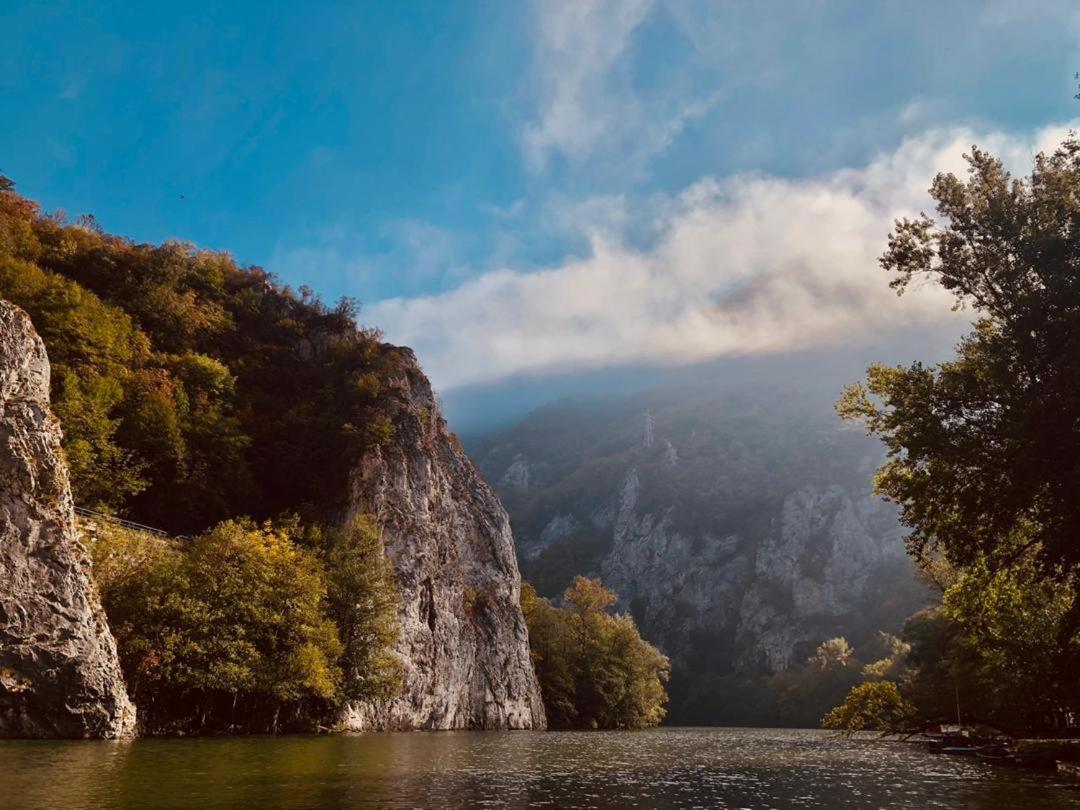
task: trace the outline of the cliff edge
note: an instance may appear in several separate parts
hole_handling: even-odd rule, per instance
[[[389,347],[399,371],[389,382],[394,440],[367,453],[355,470],[351,484],[349,514],[373,514],[382,528],[384,546],[396,573],[401,635],[395,650],[404,664],[402,692],[390,701],[349,705],[343,716],[345,729],[544,729],[545,715],[530,655],[527,629],[519,606],[520,580],[508,516],[493,491],[484,483],[441,416],[435,396],[410,349]]]
[[[67,467],[60,449],[61,429],[49,406],[49,364],[43,344],[23,310],[0,300],[0,737],[69,738],[117,738],[133,733],[136,711],[128,699],[117,657],[117,650],[90,575],[90,562],[76,531]]]

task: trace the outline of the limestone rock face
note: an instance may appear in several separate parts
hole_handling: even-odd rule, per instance
[[[61,430],[49,407],[49,365],[45,349],[25,312],[0,300],[0,737],[113,738],[129,735],[134,729],[135,709],[129,701],[118,662],[116,647],[92,581],[88,556],[76,533],[68,473],[60,448]]]
[[[392,701],[349,705],[342,722],[346,729],[543,729],[545,716],[529,652],[528,634],[519,604],[520,580],[508,516],[492,490],[484,483],[443,420],[431,388],[409,349],[390,349],[398,354],[399,375],[392,379],[394,440],[366,455],[355,472],[351,487],[350,514],[372,513],[382,528],[384,546],[396,572],[401,636],[396,649],[404,664],[404,689]]]
[[[674,507],[641,508],[641,484],[636,470],[630,470],[614,503],[613,546],[602,562],[601,577],[624,596],[625,604],[636,603],[646,630],[671,651],[692,647],[695,630],[725,628],[734,640],[739,669],[778,672],[801,662],[796,654],[855,623],[850,618],[875,598],[876,575],[883,571],[907,571],[901,528],[890,505],[871,497],[869,491],[852,491],[836,484],[807,484],[784,496],[757,543],[738,533],[723,535],[707,530],[691,533],[676,527]]]
[[[842,635],[857,649],[878,639],[878,631],[898,632],[905,618],[927,603],[929,597],[907,557],[896,507],[871,495],[871,480],[884,454],[878,442],[842,425],[832,411],[832,387],[775,390],[740,382],[725,388],[713,380],[697,386],[655,390],[636,395],[556,403],[531,413],[520,425],[498,432],[474,449],[481,470],[493,481],[511,516],[522,572],[542,594],[556,598],[577,574],[597,576],[620,595],[619,609],[630,612],[645,637],[672,658],[673,717],[691,722],[716,710],[709,697],[716,683],[736,684],[801,666],[823,640]]]

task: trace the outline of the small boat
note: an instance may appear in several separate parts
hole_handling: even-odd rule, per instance
[[[1014,753],[1002,745],[991,746],[988,750],[982,751],[978,751],[976,754],[979,759],[995,765],[1014,766],[1018,766],[1023,764],[1021,759]]]
[[[1080,764],[1062,761],[1057,761],[1056,765],[1058,774],[1076,780],[1080,780]]]
[[[939,752],[946,754],[965,756],[980,756],[984,754],[989,755],[996,751],[1000,750],[1000,746],[996,745],[990,745],[974,746],[954,745],[942,747]]]

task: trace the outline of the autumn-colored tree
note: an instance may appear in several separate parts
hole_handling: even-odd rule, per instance
[[[295,545],[284,531],[246,521],[228,521],[190,541],[170,541],[102,524],[91,547],[96,580],[118,644],[125,675],[145,728],[150,732],[218,728],[269,730],[318,712],[341,696],[343,648],[336,627],[326,612],[326,573],[317,556]]]
[[[53,404],[62,424],[75,497],[81,505],[108,510],[174,531],[193,533],[230,516],[249,514],[263,518],[298,510],[317,520],[336,512],[350,470],[363,449],[391,440],[394,428],[384,405],[392,392],[385,383],[401,366],[394,351],[380,344],[377,332],[357,327],[358,305],[348,300],[328,308],[309,290],[296,294],[259,268],[241,268],[227,255],[180,243],[142,245],[105,233],[89,215],[70,221],[62,213],[47,215],[7,184],[0,184],[0,296],[26,309],[42,337],[53,367]]]
[[[831,710],[822,720],[822,727],[841,731],[849,735],[858,731],[871,730],[889,734],[895,734],[911,731],[915,715],[914,707],[904,699],[895,683],[885,680],[872,680],[861,683],[853,688],[842,704]]]

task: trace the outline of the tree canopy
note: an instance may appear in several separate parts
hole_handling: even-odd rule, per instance
[[[955,359],[930,368],[918,362],[906,367],[871,366],[865,382],[847,388],[836,407],[843,417],[861,422],[888,447],[888,459],[875,478],[877,491],[900,504],[904,523],[910,527],[909,547],[927,579],[943,590],[942,604],[912,616],[891,658],[865,670],[867,679],[822,721],[830,727],[853,729],[871,721],[888,731],[911,712],[926,720],[976,720],[1006,728],[1055,728],[1075,712],[1080,691],[1080,425],[1080,138],[1072,133],[1054,153],[1036,155],[1031,176],[1014,180],[997,159],[973,146],[967,180],[939,173],[930,189],[938,215],[898,221],[881,261],[898,292],[925,278],[953,293],[956,307],[975,310],[973,329],[957,346]]]
[[[347,474],[363,449],[388,440],[393,433],[381,401],[396,367],[395,352],[379,343],[379,333],[356,326],[357,304],[347,299],[330,308],[305,287],[293,292],[258,267],[239,267],[228,255],[174,242],[149,246],[104,233],[90,216],[70,220],[62,213],[44,215],[36,204],[16,194],[10,184],[0,184],[0,296],[27,310],[45,344],[52,364],[52,402],[63,428],[75,496],[80,505],[108,510],[177,532],[195,532],[238,513],[267,518],[288,510],[320,515],[345,495]]]
[[[552,728],[611,729],[655,726],[663,719],[667,697],[665,686],[669,672],[668,660],[657,649],[642,639],[632,619],[626,615],[612,615],[606,611],[617,602],[617,595],[596,580],[579,576],[563,595],[566,608],[560,608],[543,598],[526,582],[522,587],[522,607],[529,630],[531,647],[549,724]]]
[[[343,529],[301,529],[297,520],[289,519],[277,524],[229,520],[189,541],[166,540],[103,523],[96,527],[91,545],[95,576],[119,649],[122,667],[143,728],[151,732],[198,731],[212,729],[267,731],[286,723],[322,717],[342,700],[383,697],[397,685],[397,664],[388,650],[397,632],[392,580],[376,534],[364,520]]]
[[[921,278],[937,282],[954,295],[957,307],[970,307],[978,314],[972,332],[958,345],[955,359],[930,368],[918,362],[906,367],[872,366],[864,383],[849,387],[837,406],[844,417],[861,420],[886,443],[890,458],[877,475],[877,491],[901,504],[903,521],[911,528],[910,547],[919,558],[940,550],[956,565],[969,565],[984,557],[1002,567],[1030,551],[1049,575],[1072,576],[1080,569],[1080,397],[1080,140],[1073,134],[1054,153],[1037,155],[1031,176],[1014,180],[998,159],[973,147],[967,180],[939,173],[929,191],[937,203],[937,216],[899,220],[881,262],[900,292]]]

